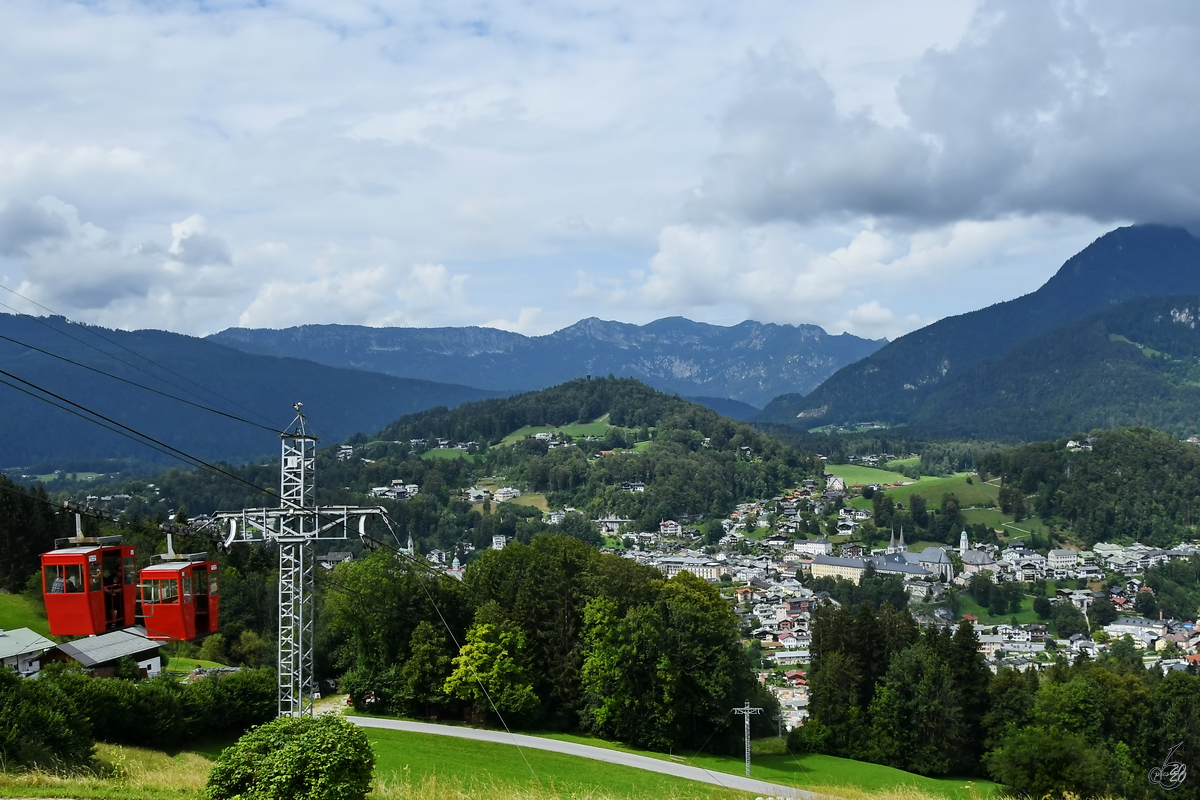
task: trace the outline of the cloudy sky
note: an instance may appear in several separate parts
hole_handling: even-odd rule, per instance
[[[279,327],[308,323],[426,326],[484,324],[533,334],[550,332],[589,315],[638,323],[673,314],[725,325],[748,318],[891,338],[932,320],[1033,291],[1069,256],[1112,227],[1144,220],[1200,226],[1200,5],[1190,3],[745,0],[430,2],[280,0],[189,2],[6,0],[0,10],[0,272],[3,285],[75,319],[121,328],[155,327],[202,335],[230,326]],[[0,302],[26,312],[35,308],[1,290]]]

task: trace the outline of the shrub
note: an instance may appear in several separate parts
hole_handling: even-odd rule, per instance
[[[0,765],[6,768],[13,767],[69,768],[83,766],[91,759],[93,746],[92,729],[88,719],[62,690],[50,683],[23,679],[7,669],[0,667],[0,747]]]
[[[283,717],[255,728],[222,753],[209,776],[208,793],[212,800],[362,800],[370,789],[375,757],[364,732],[341,716],[325,715],[320,717]]]

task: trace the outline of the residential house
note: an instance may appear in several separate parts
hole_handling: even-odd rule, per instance
[[[0,630],[0,664],[17,672],[24,677],[38,672],[38,658],[47,649],[54,647],[55,643],[28,628],[19,628],[7,630]]]
[[[162,660],[159,648],[161,643],[149,639],[145,627],[135,626],[52,646],[38,657],[39,667],[44,667],[47,663],[59,661],[76,661],[98,677],[114,677],[119,662],[126,657],[132,658],[144,677],[154,678],[162,671]]]

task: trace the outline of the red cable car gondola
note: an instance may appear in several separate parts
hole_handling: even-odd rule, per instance
[[[174,560],[164,560],[141,570],[139,582],[142,622],[151,640],[191,640],[217,631],[219,616],[219,598],[216,561],[204,560],[207,554],[195,554],[191,556],[173,556]]]
[[[121,536],[89,538],[81,537],[56,540],[56,550],[42,554],[43,590],[50,631],[55,635],[93,635],[133,625],[136,611],[135,547],[121,544]]]

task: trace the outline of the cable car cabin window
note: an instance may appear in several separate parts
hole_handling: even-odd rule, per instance
[[[174,577],[165,579],[149,579],[144,582],[143,602],[153,604],[172,604],[178,602],[178,580]]]
[[[192,602],[193,590],[192,576],[187,573],[181,574],[183,593],[183,602],[188,603]]]
[[[46,565],[45,570],[45,590],[46,594],[71,593],[79,593],[83,591],[82,572],[82,566],[74,563],[64,565]]]
[[[124,559],[124,585],[129,586],[134,585],[136,578],[136,572],[134,560],[131,556]]]
[[[101,577],[101,566],[99,561],[92,561],[88,564],[89,586],[89,591],[100,591],[102,588]]]
[[[193,584],[193,588],[194,594],[198,597],[207,596],[208,592],[208,584],[206,576],[203,571],[193,572],[191,577]],[[204,570],[203,565],[197,570]]]
[[[218,574],[215,568],[209,572],[209,596],[218,596]]]

